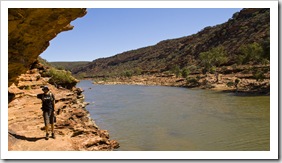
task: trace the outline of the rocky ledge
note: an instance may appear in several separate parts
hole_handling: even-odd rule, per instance
[[[41,77],[38,69],[27,70],[27,73],[18,77],[18,85],[13,84],[9,87],[8,122],[8,131],[9,129],[8,138],[9,138],[8,145],[8,151],[70,151],[85,150],[90,151],[103,150],[108,151],[119,147],[118,142],[109,138],[109,133],[105,130],[101,130],[90,117],[89,113],[84,107],[88,104],[83,101],[84,97],[81,89],[77,88],[70,90],[62,88],[57,88],[52,85],[48,84],[48,78]],[[56,113],[57,121],[55,125],[55,129],[56,139],[45,140],[45,134],[44,125],[41,108],[41,100],[37,98],[37,94],[42,93],[41,86],[48,85],[50,89],[54,94],[56,99]]]

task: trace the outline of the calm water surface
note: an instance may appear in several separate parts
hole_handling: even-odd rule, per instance
[[[117,85],[93,85],[91,81],[84,80],[76,85],[84,89],[85,101],[91,103],[87,107],[92,117],[100,128],[109,131],[111,139],[117,140],[120,144],[119,150],[126,151],[239,151],[250,151],[270,150],[270,96],[237,96],[231,93],[220,93],[215,91],[201,90],[194,90],[183,88],[156,86],[139,86]]]

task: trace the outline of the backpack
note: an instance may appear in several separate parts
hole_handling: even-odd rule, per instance
[[[41,97],[42,103],[42,108],[40,108],[44,111],[52,110],[54,109],[53,106],[53,102],[55,99],[54,100],[54,96],[50,91],[46,94],[42,94],[42,99]]]

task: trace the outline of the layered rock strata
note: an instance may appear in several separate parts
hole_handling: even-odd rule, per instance
[[[70,22],[86,14],[86,9],[80,8],[8,8],[8,94],[9,98],[8,111],[8,150],[13,151],[61,151],[84,150],[112,150],[120,145],[114,140],[109,140],[109,134],[106,130],[102,130],[98,128],[94,121],[90,118],[89,113],[85,108],[86,104],[83,100],[82,90],[75,88],[71,90],[60,88],[59,89],[48,83],[49,78],[42,77],[39,69],[31,69],[32,65],[37,59],[40,54],[49,46],[49,42],[61,32],[73,29]],[[55,95],[56,99],[56,107],[57,121],[55,125],[55,129],[56,139],[45,140],[45,135],[44,126],[41,108],[41,100],[37,98],[37,94],[42,93],[41,86],[48,85],[51,90]]]
[[[240,70],[241,69],[246,70],[249,68],[245,66],[240,66],[239,65],[237,69],[233,69],[230,65],[224,72],[222,69],[221,73],[218,73],[218,79],[215,74],[193,74],[186,78],[181,77],[177,77],[173,74],[168,74],[160,73],[152,75],[141,75],[129,77],[125,77],[107,78],[105,81],[105,78],[94,78],[94,84],[109,85],[127,84],[130,85],[141,85],[165,86],[184,87],[193,88],[208,89],[229,92],[239,92],[245,94],[249,94],[270,95],[270,72],[268,71],[263,74],[264,78],[263,80],[258,80],[254,78],[252,73]],[[262,70],[263,69],[269,69],[269,65],[265,65],[263,66],[256,66],[256,69]],[[236,88],[235,86],[235,80],[239,80]]]
[[[119,143],[114,140],[110,140],[109,133],[105,130],[99,129],[95,123],[90,117],[89,113],[84,107],[88,104],[83,101],[84,97],[81,89],[77,88],[70,90],[62,88],[57,88],[52,85],[48,84],[48,78],[41,77],[39,69],[33,69],[22,75],[18,78],[19,81],[17,86],[13,83],[9,88],[9,92],[14,95],[10,100],[8,107],[8,127],[9,131],[8,136],[9,140],[8,144],[9,146],[8,150],[13,151],[70,151],[85,150],[89,151],[98,150],[112,150],[119,147]],[[41,108],[41,100],[37,98],[37,94],[42,93],[41,86],[48,85],[55,96],[56,100],[56,113],[57,121],[55,125],[55,129],[56,139],[45,140],[45,133],[42,113]]]

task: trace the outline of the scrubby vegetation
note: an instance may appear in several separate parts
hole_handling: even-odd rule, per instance
[[[78,81],[73,77],[70,71],[63,70],[59,70],[54,68],[50,68],[45,74],[44,72],[44,76],[46,76],[50,77],[49,82],[49,83],[54,85],[58,87],[61,86],[70,89],[75,86]]]
[[[227,54],[223,46],[219,46],[215,48],[213,48],[210,50],[209,51],[200,53],[200,63],[203,67],[203,73],[208,73],[206,72],[214,73],[216,72],[216,68],[226,63],[228,58],[227,59]]]
[[[45,60],[40,57],[38,59],[41,64],[46,67],[45,71],[42,72],[42,76],[46,77],[50,77],[49,81],[48,81],[49,83],[54,85],[57,87],[63,87],[69,89],[73,88],[76,84],[78,81],[77,79],[73,77],[71,72],[70,71],[62,70],[57,69],[51,66],[52,65]]]
[[[269,48],[263,46],[268,46],[270,45],[262,45],[256,42],[253,43],[245,45],[242,45],[239,50],[239,54],[237,57],[237,63],[240,64],[268,64],[269,62],[270,57]]]

